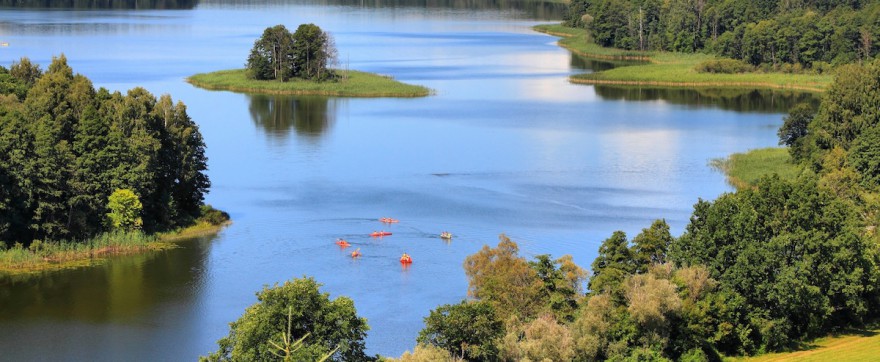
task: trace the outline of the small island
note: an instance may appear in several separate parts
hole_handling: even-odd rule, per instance
[[[358,97],[421,97],[431,95],[431,90],[425,87],[398,82],[389,76],[357,71],[336,69],[332,67],[336,62],[336,50],[331,36],[313,24],[301,24],[293,34],[283,25],[277,25],[266,29],[261,37],[255,41],[244,69],[223,70],[209,73],[200,73],[187,78],[188,82],[198,87],[213,90],[225,90],[238,92],[291,95],[308,95]]]
[[[558,24],[552,25],[539,25],[532,28],[536,31],[560,37],[559,45],[577,54],[588,58],[632,63],[603,71],[574,75],[568,79],[573,83],[675,87],[696,88],[742,88],[765,89],[786,89],[810,92],[822,92],[829,87],[833,79],[831,73],[787,73],[775,71],[765,72],[752,69],[742,62],[710,54],[657,51],[640,51],[603,47],[589,40],[589,36],[586,30]]]

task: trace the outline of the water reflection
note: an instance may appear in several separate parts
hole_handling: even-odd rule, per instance
[[[205,0],[201,4],[220,6],[264,8],[268,5],[304,5],[337,6],[382,9],[409,8],[438,9],[492,11],[516,11],[526,13],[529,18],[537,20],[553,20],[558,21],[566,10],[567,6],[564,2],[556,1],[528,0]]]
[[[603,71],[622,66],[641,64],[643,62],[625,61],[620,61],[600,60],[581,56],[571,52],[569,65],[574,69],[589,70],[596,72]]]
[[[33,318],[48,319],[62,321],[70,320],[88,322],[122,322],[135,319],[154,310],[157,305],[170,302],[188,305],[193,303],[204,277],[205,249],[213,236],[182,243],[180,248],[165,252],[148,253],[114,258],[97,266],[15,277],[4,276],[0,278],[0,321],[10,321]]]
[[[199,0],[143,0],[125,1],[103,0],[0,0],[0,7],[17,8],[42,8],[75,9],[183,9],[193,9],[199,2]]]
[[[730,89],[694,89],[672,88],[658,88],[631,86],[618,86],[596,85],[595,90],[597,95],[607,100],[648,101],[662,101],[672,104],[686,105],[698,108],[709,106],[740,112],[785,113],[796,104],[806,102],[817,106],[820,99],[815,94],[782,90],[752,90]]]
[[[331,124],[335,123],[337,110],[343,99],[312,96],[251,95],[249,95],[249,111],[254,123],[262,128],[269,136],[282,141],[287,139],[291,129],[295,130],[297,135],[310,139],[317,139],[328,130]]]

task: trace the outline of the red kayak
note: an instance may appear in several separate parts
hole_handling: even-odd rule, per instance
[[[342,239],[338,239],[335,243],[339,246],[344,248],[350,246],[350,245],[346,240]]]
[[[392,235],[392,233],[391,232],[383,231],[375,231],[369,235],[372,237],[380,237]]]
[[[412,259],[409,255],[405,254],[403,254],[403,255],[400,259],[400,263],[403,264],[410,264],[412,263]]]

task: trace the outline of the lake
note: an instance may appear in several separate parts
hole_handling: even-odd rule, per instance
[[[0,281],[0,360],[193,360],[212,351],[263,286],[312,275],[332,297],[349,296],[371,328],[366,342],[368,353],[398,356],[415,345],[415,338],[431,308],[465,299],[468,285],[461,263],[503,232],[520,245],[522,256],[571,254],[580,266],[589,267],[601,242],[618,229],[633,237],[657,218],[666,218],[676,236],[683,232],[694,203],[731,191],[723,176],[708,166],[709,160],[750,149],[777,145],[776,132],[788,107],[811,96],[768,91],[692,90],[571,85],[567,76],[615,65],[576,57],[555,45],[556,38],[531,31],[530,26],[561,19],[561,4],[526,1],[293,1],[151,1],[152,9],[44,8],[2,9],[0,19],[0,63],[6,67],[23,55],[46,67],[54,55],[65,54],[74,70],[91,78],[96,86],[123,91],[141,85],[157,96],[167,93],[184,102],[206,139],[212,187],[207,202],[230,213],[234,222],[218,235],[184,242],[176,250],[116,258],[99,266]],[[437,95],[413,99],[378,99],[259,96],[194,88],[183,80],[194,73],[242,67],[254,41],[268,25],[285,24],[289,29],[311,21],[335,36],[340,67],[384,74],[434,89]],[[342,236],[364,253],[354,261],[333,242]],[[413,257],[413,264],[404,270],[397,259],[404,251]],[[394,233],[389,238],[369,238],[369,232],[385,229]],[[381,225],[378,217],[399,218],[399,224]],[[449,243],[438,237],[445,229],[456,235]]]

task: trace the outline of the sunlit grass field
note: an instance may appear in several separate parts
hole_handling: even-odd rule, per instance
[[[822,338],[812,342],[804,350],[786,353],[772,353],[754,357],[732,358],[725,359],[726,362],[819,362],[831,361],[862,362],[876,361],[880,360],[880,330],[873,330],[869,331],[857,331],[836,336]]]
[[[329,81],[319,82],[294,79],[284,82],[268,80],[254,80],[246,78],[244,69],[234,69],[193,75],[186,80],[192,84],[199,87],[212,90],[226,90],[238,92],[272,94],[305,95],[341,96],[352,97],[421,97],[431,95],[431,90],[425,87],[398,82],[391,77],[351,70],[338,70],[339,79]]]
[[[714,55],[694,53],[658,52],[641,52],[602,47],[591,42],[585,30],[566,27],[561,25],[540,25],[533,28],[537,31],[562,37],[558,44],[584,56],[602,59],[631,60],[644,60],[645,63],[619,67],[599,72],[580,74],[571,77],[570,80],[575,83],[597,84],[650,85],[677,87],[737,87],[791,89],[814,92],[821,92],[828,88],[834,77],[829,74],[801,74],[774,72],[753,72],[733,74],[701,73],[695,69],[697,65],[707,60],[716,59]]]
[[[783,179],[788,180],[794,180],[802,173],[801,168],[793,164],[787,148],[763,148],[753,150],[743,153],[736,153],[724,159],[716,159],[711,161],[711,165],[726,174],[730,183],[737,188],[745,188],[755,184],[760,177],[776,173]]]

